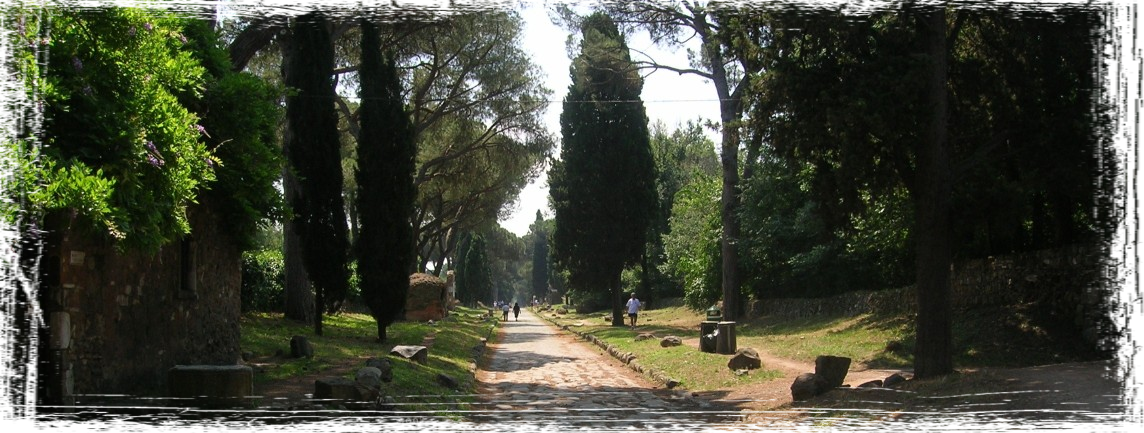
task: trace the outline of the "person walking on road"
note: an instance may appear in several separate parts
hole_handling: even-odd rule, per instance
[[[627,308],[628,315],[630,319],[630,328],[635,329],[637,320],[638,312],[640,308],[641,304],[639,300],[636,297],[635,293],[632,293],[630,298],[626,304]]]
[[[503,320],[506,321],[508,320],[508,316],[509,314],[510,308],[507,302],[506,302],[501,305],[503,316]]]
[[[519,316],[521,308],[520,307],[518,302],[514,302],[514,305],[512,309],[514,314],[514,318],[518,321],[519,321]]]

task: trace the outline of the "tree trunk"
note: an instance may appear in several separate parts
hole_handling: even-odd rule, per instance
[[[739,198],[739,135],[738,126],[741,108],[742,87],[746,82],[740,82],[733,95],[725,67],[726,62],[720,47],[720,42],[712,35],[704,13],[697,13],[693,25],[701,37],[711,71],[711,78],[716,90],[720,103],[721,136],[720,153],[722,180],[721,203],[721,220],[722,228],[721,249],[723,316],[726,321],[734,321],[739,311],[740,282],[737,243],[740,233],[738,220]]]
[[[273,40],[285,27],[282,21],[273,16],[265,16],[253,20],[235,37],[228,48],[233,70],[237,72],[244,70],[249,62],[257,52],[270,44]]]
[[[295,231],[293,222],[288,219],[283,223],[283,251],[285,280],[284,291],[285,299],[284,314],[285,318],[312,325],[314,318],[314,297],[311,284],[303,263],[300,239]],[[283,170],[283,186],[284,196],[289,200],[294,195],[299,193],[296,180],[288,164]],[[291,132],[287,122],[284,128],[284,142],[288,141]],[[288,146],[283,146],[284,153],[288,153]],[[284,154],[284,159],[288,161],[290,156]],[[288,50],[283,50],[283,55],[287,55]]]
[[[385,343],[387,340],[387,325],[384,324],[378,320],[377,325],[377,343]]]
[[[950,240],[951,177],[948,151],[948,113],[946,29],[944,8],[923,12],[918,19],[925,50],[931,60],[927,92],[931,111],[928,125],[917,153],[917,194],[916,203],[917,295],[918,309],[914,368],[916,377],[923,378],[944,375],[953,372],[950,296],[951,257]]]
[[[199,0],[199,13],[206,22],[210,26],[210,30],[215,30],[215,26],[219,23],[219,0]]]
[[[622,286],[622,270],[617,271],[609,274],[608,283],[611,287],[611,291],[613,296],[613,317],[612,326],[625,326],[624,315],[625,298],[624,294],[621,290]]]

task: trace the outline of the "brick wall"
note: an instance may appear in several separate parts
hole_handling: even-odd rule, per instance
[[[191,242],[173,242],[156,253],[119,252],[106,240],[72,231],[65,231],[59,242],[58,286],[47,287],[49,299],[45,308],[49,315],[56,312],[57,320],[48,321],[60,327],[59,312],[65,313],[70,342],[62,357],[66,394],[112,393],[117,394],[164,395],[167,369],[179,364],[235,364],[239,358],[240,274],[240,252],[222,231],[217,217],[205,206],[199,206],[189,214],[193,236]]]

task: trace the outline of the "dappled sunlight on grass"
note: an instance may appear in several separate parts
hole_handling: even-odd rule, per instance
[[[394,381],[383,385],[383,391],[392,396],[470,395],[475,392],[473,348],[489,335],[494,323],[475,320],[480,310],[459,308],[444,319],[432,325],[420,322],[396,322],[387,328],[387,343],[378,343],[376,322],[368,314],[344,313],[324,316],[322,337],[314,335],[312,326],[285,319],[281,313],[247,313],[241,320],[241,350],[254,354],[251,362],[260,366],[261,373],[254,379],[261,384],[331,371],[343,371],[343,376],[352,378],[353,373],[370,357],[386,357],[390,349],[397,345],[430,345],[428,365],[421,365],[398,357],[388,357],[394,368]],[[294,334],[306,337],[314,348],[314,358],[293,358],[289,356],[291,338]],[[457,390],[447,388],[437,380],[439,373],[454,378],[461,385]],[[402,403],[428,403],[422,398]],[[461,397],[461,403],[471,401],[471,397]],[[428,405],[420,409],[435,410]]]

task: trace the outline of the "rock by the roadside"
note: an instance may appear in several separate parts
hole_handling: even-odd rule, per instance
[[[380,388],[382,381],[382,374],[381,370],[375,367],[363,367],[356,372],[355,377],[355,383],[370,388]]]
[[[727,367],[732,370],[753,369],[761,368],[761,360],[756,350],[751,348],[739,348],[728,362]]]
[[[649,333],[641,333],[635,337],[636,342],[637,341],[642,341],[655,338],[657,337],[653,334]]]
[[[313,350],[312,346],[304,336],[296,335],[290,339],[290,352],[292,358],[313,358]]]
[[[674,379],[670,379],[666,381],[665,386],[668,389],[672,389],[680,385],[680,382]]]
[[[372,357],[366,360],[365,365],[369,367],[377,368],[380,372],[380,379],[384,382],[392,382],[393,378],[393,368],[388,359]]]
[[[242,361],[247,362],[251,361],[254,357],[254,356],[253,352],[248,351],[244,351],[241,353],[241,357]]]
[[[907,378],[897,373],[895,373],[883,380],[883,387],[890,388],[905,382]]]
[[[423,365],[427,364],[428,360],[428,349],[424,346],[417,346],[397,345],[390,351],[390,355],[397,356],[408,359]]]
[[[330,377],[315,380],[315,386],[314,399],[323,400],[328,399],[358,401],[361,397],[354,381],[341,377]]]
[[[443,386],[454,390],[459,388],[459,384],[457,380],[450,376],[443,373],[439,373],[436,377],[436,381]]]
[[[676,336],[665,336],[660,342],[661,347],[671,347],[678,346],[682,345],[682,339]]]
[[[558,314],[564,315],[568,314],[568,310],[566,308],[560,307],[562,308],[558,308],[555,312]]]
[[[825,380],[819,375],[812,373],[804,373],[796,378],[794,382],[791,386],[792,399],[795,401],[803,401],[811,398],[820,395],[830,389]]]
[[[883,380],[873,380],[861,384],[856,387],[859,388],[879,388],[883,387]]]
[[[824,379],[830,388],[836,388],[842,386],[851,363],[851,358],[823,355],[817,357],[815,361],[815,373]]]

